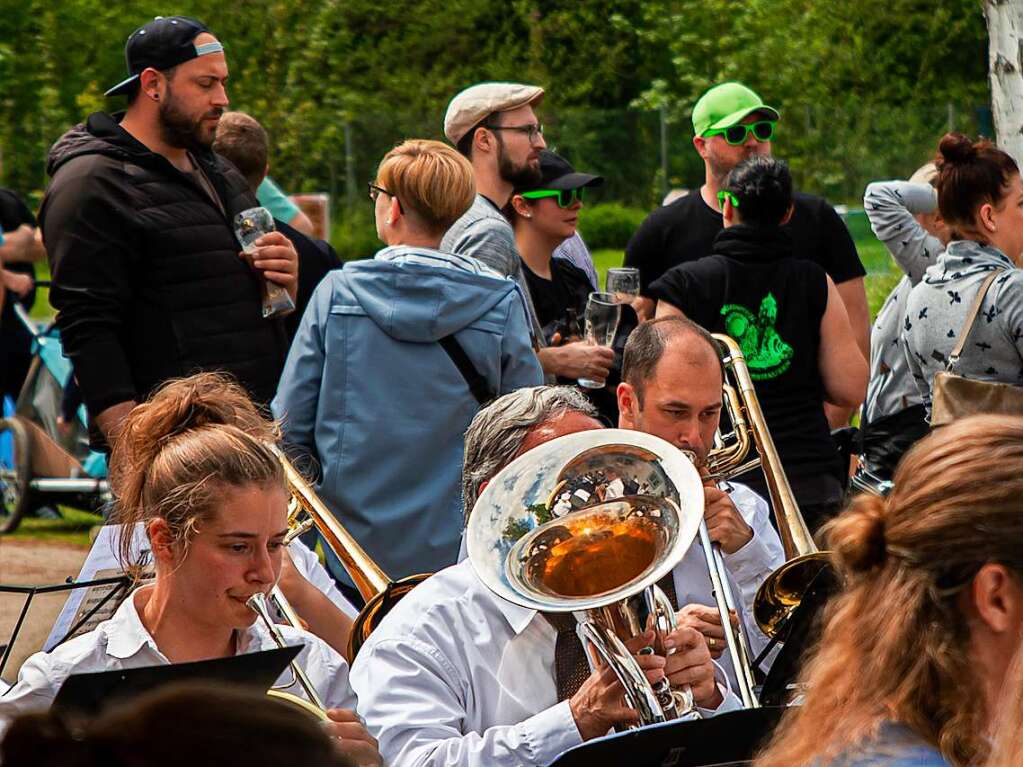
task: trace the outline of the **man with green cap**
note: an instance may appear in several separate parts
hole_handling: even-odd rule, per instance
[[[705,163],[705,182],[700,189],[652,212],[633,236],[626,249],[625,266],[640,268],[642,294],[651,283],[675,265],[712,255],[715,236],[723,229],[721,209],[717,196],[732,169],[752,155],[771,155],[771,143],[780,115],[751,89],[737,82],[726,82],[710,89],[700,98],[693,109],[694,146]],[[865,355],[869,355],[869,316],[863,279],[865,272],[848,231],[841,219],[823,198],[797,192],[794,196],[794,213],[786,228],[791,236],[796,257],[816,262],[832,277],[845,304],[858,344]],[[842,414],[835,413],[833,426],[844,420]],[[654,299],[646,299],[651,311]]]

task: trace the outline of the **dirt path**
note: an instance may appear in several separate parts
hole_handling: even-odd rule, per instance
[[[0,538],[0,586],[47,585],[62,583],[69,577],[76,577],[88,552],[88,548],[53,542]],[[17,671],[27,656],[41,649],[66,598],[65,594],[36,596],[2,675],[4,680],[10,682],[16,679]],[[25,595],[0,592],[0,646],[7,644],[25,600]]]

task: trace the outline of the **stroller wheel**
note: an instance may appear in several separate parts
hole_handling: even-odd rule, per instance
[[[28,507],[30,472],[30,439],[28,431],[23,423],[16,417],[0,420],[0,534],[14,532]]]

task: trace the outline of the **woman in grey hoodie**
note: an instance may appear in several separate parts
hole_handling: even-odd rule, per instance
[[[871,471],[884,479],[890,479],[901,456],[910,446],[927,433],[926,413],[920,393],[910,372],[899,340],[910,292],[922,279],[927,268],[934,264],[948,241],[948,229],[937,210],[937,193],[933,185],[938,171],[933,163],[928,163],[916,171],[908,181],[876,181],[867,186],[864,196],[864,208],[875,236],[883,243],[904,275],[886,299],[875,320],[871,335],[870,379],[861,419],[862,448],[861,457]]]
[[[937,160],[938,210],[950,230],[950,243],[909,295],[900,340],[911,373],[930,416],[933,378],[946,368],[947,359],[958,342],[970,308],[985,278],[994,270],[1001,272],[988,289],[956,370],[959,375],[978,380],[1023,384],[1023,271],[1019,267],[1023,253],[1023,185],[1017,165],[1009,155],[985,140],[974,142],[961,134],[951,132],[941,139]]]

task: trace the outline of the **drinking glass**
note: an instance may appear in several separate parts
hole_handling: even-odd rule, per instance
[[[605,285],[606,292],[614,294],[619,303],[629,303],[632,298],[638,297],[640,288],[640,269],[628,267],[612,268],[608,270]]]
[[[256,249],[255,243],[261,236],[275,230],[274,220],[270,212],[265,207],[255,207],[242,211],[234,217],[234,227],[237,238],[244,252],[251,253]],[[285,288],[279,284],[263,279],[262,317],[267,318],[294,310],[295,304]]]
[[[610,347],[616,333],[621,314],[621,306],[617,301],[614,294],[606,292],[592,292],[589,296],[585,312],[584,337],[586,343],[602,346]],[[604,388],[605,381],[581,378],[577,380],[580,386],[592,389]]]

